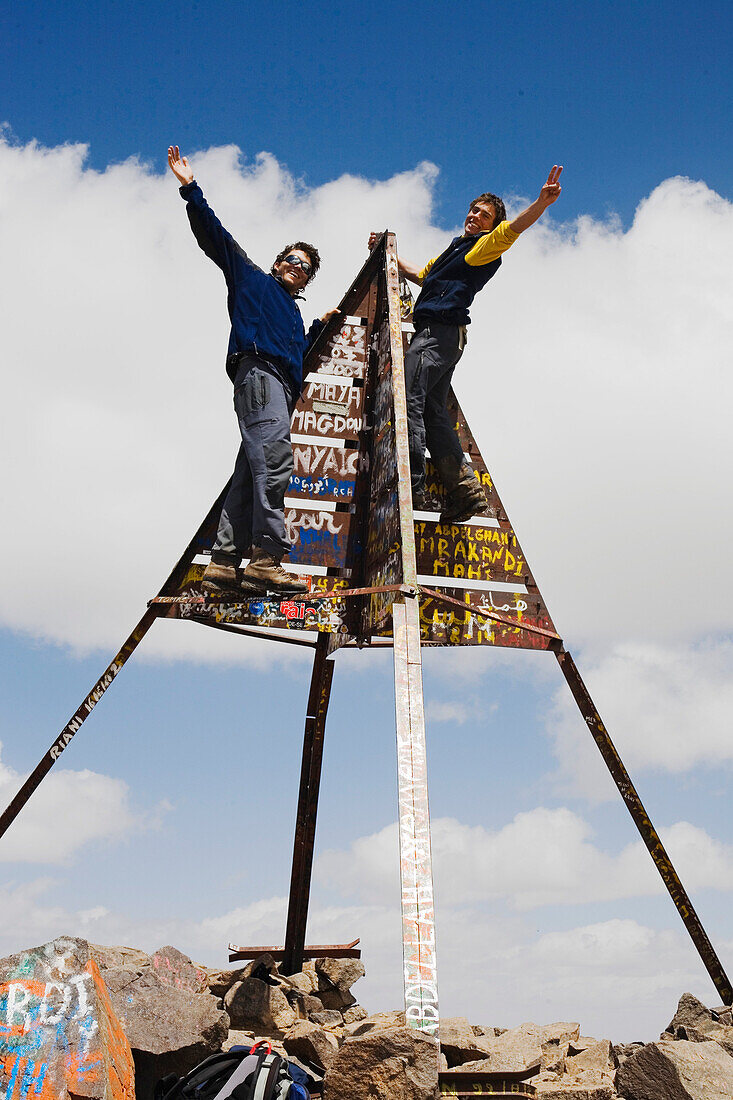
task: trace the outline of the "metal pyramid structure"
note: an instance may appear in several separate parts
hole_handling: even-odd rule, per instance
[[[402,319],[395,237],[385,232],[343,299],[341,317],[327,325],[305,361],[306,386],[291,423],[295,467],[286,499],[286,524],[294,545],[287,567],[311,579],[306,597],[242,597],[241,601],[213,600],[201,594],[200,583],[227,487],[220,494],[181,558],[125,643],[0,818],[0,836],[5,832],[157,618],[167,616],[235,633],[314,648],[314,664],[307,710],[283,966],[287,973],[299,969],[303,960],[325,725],[336,651],[345,647],[390,646],[394,653],[405,1010],[409,1025],[435,1035],[439,1022],[421,660],[422,646],[479,645],[552,651],[626,805],[724,1003],[733,1003],[733,989],[569,654],[565,650],[464,415],[453,396],[455,421],[467,458],[487,493],[487,509],[464,524],[440,524],[443,490],[428,463],[429,510],[412,514],[403,358],[412,325]]]

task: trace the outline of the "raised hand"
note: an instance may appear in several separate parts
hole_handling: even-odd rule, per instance
[[[544,206],[548,206],[556,201],[561,192],[561,187],[559,183],[559,179],[563,170],[563,166],[554,165],[549,174],[546,183],[542,188],[539,196],[539,200]]]
[[[180,156],[179,146],[170,146],[168,149],[168,163],[171,170],[182,185],[190,184],[194,178],[193,170],[189,165],[187,158]]]

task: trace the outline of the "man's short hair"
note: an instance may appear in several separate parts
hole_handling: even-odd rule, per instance
[[[312,280],[318,272],[320,265],[320,256],[317,249],[312,245],[302,241],[298,241],[285,247],[276,257],[270,273],[275,274],[275,268],[279,264],[291,253],[295,250],[305,252],[311,262],[312,271],[308,278],[308,283]]]
[[[469,208],[478,202],[489,203],[494,206],[496,213],[493,229],[503,221],[506,220],[506,210],[503,200],[498,196],[488,192],[480,195],[470,203]]]

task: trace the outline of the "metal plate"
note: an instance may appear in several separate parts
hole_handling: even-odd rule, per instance
[[[230,604],[210,603],[201,604],[197,602],[173,606],[167,615],[193,621],[205,620],[213,624],[225,624],[297,631],[317,631],[332,634],[347,634],[346,601],[335,600],[319,601],[315,593],[348,588],[348,582],[340,578],[313,577],[311,590],[314,599],[290,599],[254,597]],[[181,595],[191,595],[192,601],[201,596],[200,582],[204,569],[204,565],[192,564],[181,588]]]

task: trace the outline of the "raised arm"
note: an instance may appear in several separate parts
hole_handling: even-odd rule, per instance
[[[233,275],[234,267],[238,257],[249,263],[248,257],[231,235],[222,225],[206,201],[200,188],[194,179],[193,170],[185,157],[181,157],[178,145],[168,148],[168,162],[171,170],[181,184],[180,192],[187,204],[187,213],[192,230],[200,247],[210,259],[220,267],[228,279]]]
[[[541,190],[537,200],[514,218],[510,224],[510,229],[517,234],[521,233],[534,224],[549,206],[556,201],[562,191],[559,181],[563,166],[554,165],[548,176],[547,181]]]

